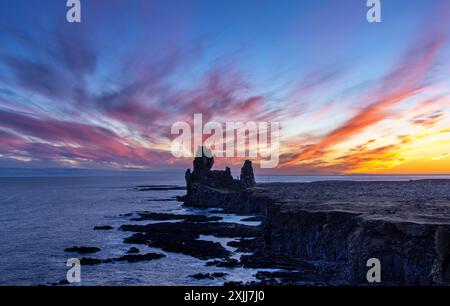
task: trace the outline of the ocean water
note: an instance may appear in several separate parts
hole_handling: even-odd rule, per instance
[[[138,247],[142,253],[150,252],[165,253],[167,257],[153,261],[133,263],[114,263],[91,266],[82,266],[81,276],[83,285],[221,285],[225,281],[241,280],[248,281],[253,280],[256,271],[245,269],[229,269],[204,266],[204,261],[185,255],[166,252],[141,245],[124,244],[123,239],[131,235],[117,229],[122,224],[140,223],[129,221],[130,217],[125,217],[120,215],[138,211],[208,214],[208,211],[182,208],[180,203],[172,200],[162,201],[150,201],[157,199],[169,199],[175,196],[185,194],[185,190],[149,191],[136,191],[135,187],[143,185],[175,185],[184,186],[183,175],[166,175],[158,174],[157,176],[79,177],[28,177],[0,178],[0,229],[0,285],[43,285],[65,279],[67,270],[66,263],[69,258],[93,257],[98,258],[120,257],[132,246]],[[65,248],[74,246],[97,246],[102,250],[94,254],[81,255],[64,252]],[[217,272],[225,272],[229,274],[226,278],[214,280],[194,280],[188,276],[196,273]],[[226,222],[238,222],[246,216],[215,214],[223,217]],[[92,228],[99,225],[109,225],[116,228],[110,231],[96,231]],[[225,245],[230,239],[220,239],[210,236],[202,236],[202,240],[215,240]],[[258,222],[241,222],[250,225],[258,225]],[[143,220],[144,224],[151,222]]]
[[[137,191],[135,187],[145,185],[171,185],[184,186],[184,177],[182,173],[163,174],[159,173],[151,176],[113,176],[97,177],[93,176],[17,177],[0,177],[0,285],[44,285],[65,279],[68,268],[65,263],[69,258],[85,256],[99,258],[121,257],[132,245],[123,243],[123,239],[131,234],[117,230],[120,225],[134,223],[129,218],[120,215],[138,211],[151,211],[156,212],[210,214],[208,211],[183,208],[180,203],[169,199],[175,196],[185,194],[184,190],[148,191]],[[150,252],[165,253],[167,257],[153,261],[133,263],[113,263],[90,266],[82,266],[81,276],[82,280],[81,285],[221,285],[225,281],[250,281],[255,279],[256,270],[240,268],[232,269],[204,266],[205,261],[181,254],[166,252],[136,244],[142,253]],[[449,176],[424,176],[378,177],[374,176],[292,177],[278,177],[257,177],[258,182],[304,182],[335,179],[352,180],[402,180],[432,178],[450,178]],[[65,248],[74,246],[93,246],[101,248],[99,253],[84,255],[63,252]],[[213,280],[194,280],[188,275],[209,272],[228,272],[226,278]],[[224,217],[224,221],[255,225],[259,222],[242,222],[243,216],[215,214]],[[110,231],[94,231],[93,226],[108,225],[115,227]],[[230,239],[219,239],[212,236],[201,236],[202,240],[214,240],[226,244]]]

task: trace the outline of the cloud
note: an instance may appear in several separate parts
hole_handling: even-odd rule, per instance
[[[416,116],[413,121],[414,124],[417,124],[426,127],[433,127],[437,123],[445,118],[443,112],[439,111],[436,111],[429,114],[422,115],[420,116]]]
[[[445,38],[428,32],[409,50],[385,76],[374,81],[361,80],[365,88],[353,83],[347,88],[352,66],[344,56],[340,66],[332,65],[326,56],[333,57],[341,53],[310,45],[314,49],[315,67],[311,69],[303,67],[294,73],[301,75],[300,81],[287,72],[289,80],[281,77],[283,84],[268,82],[256,90],[250,72],[244,70],[237,60],[224,56],[212,59],[208,48],[210,42],[207,36],[188,42],[176,39],[165,45],[160,43],[156,34],[131,36],[116,42],[117,50],[103,50],[99,47],[108,43],[93,41],[98,37],[91,31],[88,36],[76,30],[66,33],[67,28],[44,32],[41,28],[31,33],[9,29],[2,32],[12,38],[17,48],[5,48],[0,57],[0,154],[26,159],[32,158],[76,165],[87,163],[104,163],[116,166],[188,165],[190,160],[175,160],[170,153],[170,124],[180,120],[192,122],[194,112],[203,114],[204,121],[279,121],[291,124],[288,137],[282,140],[281,154],[282,171],[294,173],[331,173],[354,172],[368,168],[386,167],[403,159],[402,149],[413,144],[421,137],[433,134],[437,128],[445,124],[448,114],[444,109],[448,104],[448,96],[433,92],[424,98],[424,92],[432,89],[429,83],[435,82],[433,73]],[[95,4],[99,12],[122,16],[122,2],[118,2],[104,12],[101,5]],[[241,163],[240,159],[221,159],[218,163]],[[306,128],[300,127],[299,118],[305,119]],[[355,106],[355,93],[358,89],[359,99]],[[164,20],[167,24],[178,21]],[[347,104],[357,108],[348,109]]]
[[[47,117],[35,117],[24,114],[13,113],[0,110],[0,137],[2,144],[2,149],[8,151],[15,150],[26,151],[29,155],[49,158],[66,157],[84,159],[92,161],[101,161],[131,163],[139,165],[150,165],[157,163],[163,154],[166,158],[170,157],[168,153],[161,154],[158,150],[154,150],[140,146],[136,142],[121,137],[109,130],[101,127],[76,122],[62,121]],[[23,136],[19,138],[14,136],[10,133],[5,132],[5,130],[11,130]],[[25,138],[30,139],[31,136],[32,140],[24,141]]]
[[[425,87],[425,81],[434,64],[439,50],[443,43],[443,38],[440,36],[421,41],[410,51],[406,53],[399,65],[390,72],[379,84],[374,90],[362,98],[361,104],[367,104],[355,115],[326,135],[317,143],[299,152],[293,159],[286,162],[283,166],[294,166],[302,162],[319,157],[329,152],[333,146],[346,141],[370,127],[389,117],[390,113],[392,107],[412,97]]]

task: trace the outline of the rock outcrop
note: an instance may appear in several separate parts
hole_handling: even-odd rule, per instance
[[[253,170],[252,163],[250,160],[246,160],[244,163],[243,167],[241,169],[240,182],[243,187],[250,188],[255,186],[256,184],[254,175]]]
[[[207,207],[219,207],[231,212],[257,214],[263,218],[263,231],[260,249],[249,260],[259,263],[262,258],[265,265],[276,264],[278,258],[283,258],[283,264],[295,266],[299,263],[308,262],[318,266],[319,275],[327,275],[321,280],[329,284],[363,284],[368,285],[366,275],[368,271],[367,262],[370,258],[377,258],[381,265],[381,285],[450,285],[450,180],[431,180],[400,182],[350,182],[280,183],[255,185],[250,161],[243,166],[240,180],[225,184],[220,180],[211,179],[210,172],[206,171],[202,180],[188,180],[189,200],[188,205]]]
[[[201,148],[201,156],[195,157],[193,163],[193,171],[187,169],[185,176],[187,189],[187,193],[183,200],[186,205],[204,207],[209,206],[214,202],[216,207],[227,208],[223,206],[235,207],[237,205],[249,204],[242,200],[247,198],[250,193],[250,189],[255,186],[255,182],[252,165],[251,161],[246,160],[241,170],[241,176],[239,180],[234,180],[229,167],[224,170],[211,170],[215,160],[205,148]],[[250,203],[248,212],[255,210]]]

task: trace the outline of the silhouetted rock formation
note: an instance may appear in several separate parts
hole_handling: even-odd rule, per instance
[[[200,148],[199,148],[193,162],[193,173],[194,175],[203,176],[207,174],[211,169],[214,163],[214,159],[212,155],[211,151],[203,147],[202,147]],[[201,156],[199,156],[200,154],[200,149],[201,151]]]
[[[241,177],[231,185],[232,178],[229,170],[219,171],[226,179],[220,178],[210,170],[197,180],[188,179],[190,193],[185,202],[187,205],[206,208],[220,208],[227,212],[256,214],[263,219],[262,223],[263,233],[252,243],[242,242],[242,249],[255,250],[253,255],[243,256],[237,265],[247,267],[290,269],[303,271],[296,274],[259,274],[260,278],[264,280],[283,278],[285,283],[317,283],[343,285],[367,284],[368,258],[378,258],[382,266],[382,285],[450,285],[450,209],[449,200],[450,180],[431,180],[396,182],[344,182],[284,183],[261,184],[255,187],[253,171],[250,161],[246,161],[241,170]],[[212,159],[206,163],[212,165]]]
[[[250,160],[246,160],[242,168],[241,169],[240,182],[243,187],[250,188],[255,186],[256,184],[255,180],[252,166],[252,162]]]
[[[193,171],[186,169],[185,177],[187,188],[187,198],[186,196],[187,203],[194,195],[193,191],[203,187],[208,187],[218,189],[223,189],[233,191],[242,191],[246,189],[255,186],[255,181],[251,161],[246,160],[241,171],[241,180],[234,180],[232,176],[230,168],[228,167],[224,170],[211,170],[214,163],[214,159],[211,155],[211,152],[207,149],[202,147],[198,149],[201,150],[201,156],[194,157],[193,166]]]

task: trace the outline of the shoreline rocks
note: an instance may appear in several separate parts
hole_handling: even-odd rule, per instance
[[[203,176],[201,180],[193,180],[189,175],[187,180],[188,192],[183,199],[186,206],[206,208],[220,208],[230,212],[255,214],[263,219],[259,247],[251,257],[243,257],[240,264],[248,267],[281,268],[305,268],[305,263],[315,263],[306,270],[313,274],[305,278],[315,282],[342,285],[368,284],[366,277],[368,258],[380,259],[382,270],[382,285],[450,285],[450,180],[432,180],[397,182],[356,182],[352,181],[303,183],[280,183],[252,185],[249,163],[244,164],[240,179],[248,183],[229,184],[228,178],[224,184],[208,177],[213,163],[209,160],[207,168],[202,170]],[[301,273],[297,273],[295,277],[284,275],[289,282],[302,283]],[[260,274],[266,281],[283,275]],[[316,274],[323,275],[322,279],[312,278]],[[234,242],[230,245],[240,245]]]
[[[186,221],[181,222],[165,222],[142,225],[137,225],[133,224],[120,226],[120,230],[135,233],[124,240],[125,243],[140,244],[145,244],[152,247],[160,248],[164,251],[179,253],[192,256],[201,259],[227,258],[232,254],[218,242],[199,239],[201,235],[211,235],[217,237],[225,237],[232,238],[236,237],[243,238],[251,238],[260,235],[260,227],[231,223],[212,222],[210,223],[197,223]]]
[[[121,262],[136,263],[134,262],[149,261],[159,259],[165,257],[166,257],[166,255],[157,253],[148,253],[144,254],[127,254],[120,257],[115,258],[101,259],[85,257],[81,258],[80,261],[81,265],[94,265],[106,263]]]
[[[64,249],[65,252],[67,252],[83,254],[95,253],[100,251],[100,248],[96,247],[86,247],[82,246],[82,247],[75,246],[73,247],[72,247]]]
[[[128,254],[136,254],[140,252],[138,248],[134,247],[132,247],[125,253]]]
[[[165,213],[143,212],[138,212],[139,217],[130,219],[130,221],[142,221],[149,220],[158,221],[179,220],[183,220],[187,222],[214,222],[219,221],[223,219],[222,217],[214,216],[210,217],[202,215],[182,215]]]
[[[198,274],[189,275],[189,277],[199,280],[206,279],[210,279],[212,280],[218,278],[223,278],[227,275],[228,275],[227,273],[219,272],[215,272],[213,273],[196,273]]]
[[[94,230],[111,230],[114,228],[110,226],[96,226],[95,225]]]

